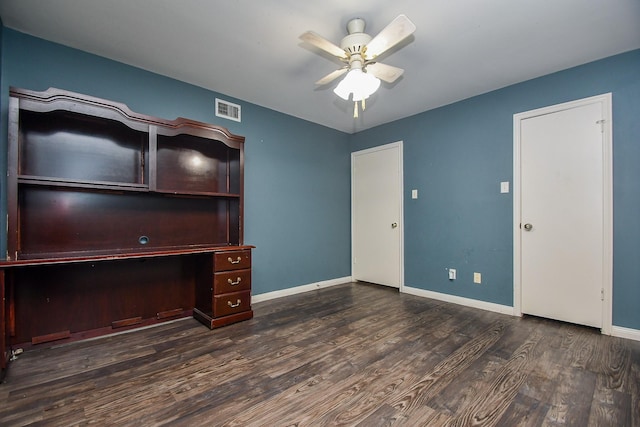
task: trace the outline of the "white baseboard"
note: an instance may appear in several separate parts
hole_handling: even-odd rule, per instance
[[[628,328],[617,326],[612,326],[611,331],[611,335],[617,337],[624,338],[637,341],[640,341],[640,330]]]
[[[433,299],[456,304],[465,306],[514,316],[518,314],[515,313],[514,307],[497,304],[463,297],[431,291],[405,286],[400,290],[404,293]]]
[[[314,283],[308,284],[286,289],[264,293],[263,294],[253,295],[251,300],[252,304],[260,302],[292,295],[311,291],[332,286],[348,283],[352,281],[351,275],[346,277],[338,278]]]

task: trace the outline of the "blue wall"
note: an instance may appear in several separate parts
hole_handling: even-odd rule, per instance
[[[488,93],[359,133],[350,138],[353,151],[400,140],[404,140],[405,230],[405,285],[511,306],[513,298],[513,243],[512,194],[499,194],[500,181],[513,181],[513,114],[555,104],[609,92],[613,93],[614,233],[614,275],[613,324],[640,330],[640,162],[640,49]],[[459,279],[452,283],[447,280],[445,267],[457,267]],[[483,285],[472,284],[473,271],[482,272]],[[411,189],[419,189],[419,199],[413,200],[410,196]]]
[[[0,44],[2,120],[0,158],[6,165],[6,111],[9,85],[37,90],[56,87],[123,102],[136,112],[167,118],[181,116],[225,126],[246,138],[245,205],[245,242],[258,246],[254,253],[254,294],[258,294],[350,275],[350,152],[400,140],[404,140],[405,226],[405,285],[511,306],[513,297],[512,194],[499,194],[499,181],[512,181],[512,118],[514,113],[613,91],[614,127],[614,325],[640,329],[640,261],[640,136],[640,51],[635,51],[525,82],[352,135],[348,135],[223,95],[225,99],[242,105],[242,124],[216,118],[213,113],[214,98],[220,94],[3,28]],[[446,278],[445,267],[456,267],[460,278],[452,285]],[[482,286],[471,283],[472,271],[483,272]],[[419,199],[411,200],[409,191],[419,189]],[[4,199],[5,178],[3,173],[0,179]],[[7,247],[3,233],[0,249]]]
[[[180,116],[227,127],[231,132],[245,136],[245,243],[257,246],[253,254],[254,295],[350,275],[350,164],[349,135],[223,95],[136,68],[36,38],[5,28],[3,32],[1,114],[2,120],[0,156],[6,169],[6,123],[9,86],[40,90],[55,87],[121,102],[136,112],[171,119]],[[242,105],[242,123],[217,118],[214,114],[215,96]],[[1,248],[3,254],[6,249],[6,227],[2,225]],[[2,197],[5,193],[6,174],[2,174]],[[2,219],[5,215],[6,198],[2,204]]]
[[[3,54],[2,55],[3,47],[3,42],[4,26],[2,21],[0,18],[0,87],[2,87],[2,72]],[[1,124],[4,120],[4,116],[0,116],[0,122]]]

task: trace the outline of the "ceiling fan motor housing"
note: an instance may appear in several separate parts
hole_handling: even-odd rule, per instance
[[[369,41],[371,41],[372,37],[364,32],[366,22],[361,18],[355,18],[350,20],[347,25],[348,35],[341,40],[340,47],[343,49],[351,56],[356,55],[363,55],[363,51]]]

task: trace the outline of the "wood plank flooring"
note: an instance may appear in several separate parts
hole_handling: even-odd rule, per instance
[[[255,304],[253,320],[211,331],[194,320],[186,319],[134,332],[55,347],[31,349],[12,364],[0,392],[0,426],[38,425],[203,426],[561,426],[640,426],[640,342],[605,336],[593,329],[532,317],[516,318],[399,293],[393,289],[360,283],[338,286]]]

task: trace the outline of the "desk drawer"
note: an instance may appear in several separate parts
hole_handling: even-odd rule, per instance
[[[233,292],[245,291],[251,289],[251,272],[250,268],[245,270],[235,270],[215,273],[213,281],[214,283],[214,295],[218,295]]]
[[[251,250],[242,250],[238,251],[230,251],[216,252],[214,255],[214,270],[215,272],[232,270],[247,269],[251,267]]]
[[[213,301],[213,317],[216,318],[251,310],[251,291],[242,291],[240,292],[235,292],[217,296],[214,296]]]

